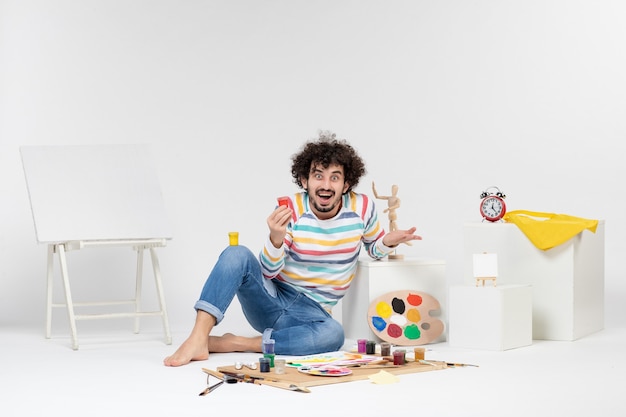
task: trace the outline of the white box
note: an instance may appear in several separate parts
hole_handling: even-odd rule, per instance
[[[528,284],[532,286],[533,312],[533,338],[548,340],[575,340],[604,328],[604,221],[600,221],[595,233],[585,230],[563,244],[546,251],[536,248],[517,226],[511,223],[469,223],[465,225],[464,270],[464,282],[474,285],[472,258],[474,254],[487,252],[498,254],[498,270],[497,285],[506,284]]]
[[[410,258],[390,260],[389,259],[375,260],[368,258],[363,258],[358,261],[357,272],[349,290],[341,302],[341,321],[343,325],[346,338],[355,340],[361,338],[366,338],[370,340],[380,340],[369,328],[367,312],[371,301],[389,292],[400,290],[413,290],[428,293],[439,301],[441,309],[438,319],[444,322],[444,329],[446,324],[446,314],[447,290],[445,272],[445,262],[441,260],[431,260]],[[445,329],[443,334],[432,343],[446,341],[446,334]]]
[[[450,346],[467,348],[491,350],[506,350],[526,346],[532,344],[532,289],[530,285],[499,285],[495,287],[491,286],[454,286],[450,288],[449,305],[449,328],[448,337]]]

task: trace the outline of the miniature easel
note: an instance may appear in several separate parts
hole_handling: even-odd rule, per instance
[[[383,200],[387,200],[388,206],[383,212],[388,213],[389,225],[389,231],[394,231],[398,229],[397,224],[397,218],[396,209],[400,208],[401,200],[397,197],[398,189],[398,185],[392,185],[392,192],[391,196],[381,196],[377,193],[374,182],[372,182],[372,188],[375,198]],[[388,255],[388,259],[403,259],[405,255],[397,254],[394,249],[394,252]],[[404,242],[408,245],[411,246],[411,242]]]
[[[47,258],[47,278],[46,339],[51,337],[52,307],[66,307],[68,315],[73,349],[78,350],[76,320],[135,317],[135,333],[139,333],[139,318],[146,316],[160,316],[163,323],[166,344],[172,344],[159,265],[155,248],[164,247],[171,237],[157,178],[146,145],[112,145],[107,146],[27,146],[21,148],[22,160],[29,194],[37,241],[48,245]],[[67,251],[92,247],[99,248],[123,245],[136,251],[135,297],[130,300],[124,300],[76,303],[72,298],[66,255]],[[151,258],[159,307],[157,311],[143,311],[141,307],[144,250],[149,250]],[[108,306],[130,304],[133,311],[127,312],[90,314],[76,314],[75,307]],[[58,258],[66,303],[53,303],[53,283],[55,254]]]
[[[477,288],[481,282],[483,287],[485,286],[485,281],[491,281],[494,287],[496,286],[497,272],[497,254],[492,254],[485,253],[481,254],[473,254],[473,265],[474,275]]]

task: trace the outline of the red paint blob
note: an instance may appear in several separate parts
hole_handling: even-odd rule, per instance
[[[395,324],[390,324],[387,329],[387,332],[390,337],[397,338],[401,336],[402,336],[403,332],[401,327]]]
[[[422,304],[422,298],[420,295],[416,294],[409,294],[407,298],[407,302],[411,305],[416,306],[418,306]]]

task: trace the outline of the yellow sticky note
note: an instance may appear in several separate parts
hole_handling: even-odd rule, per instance
[[[395,383],[399,381],[399,378],[392,374],[383,370],[382,370],[377,373],[369,376],[369,378],[373,383],[380,384],[388,384]]]

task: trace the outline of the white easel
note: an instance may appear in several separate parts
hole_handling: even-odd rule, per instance
[[[158,182],[146,145],[32,146],[20,148],[38,243],[47,243],[47,283],[46,338],[51,338],[52,312],[53,307],[66,307],[69,320],[73,349],[78,350],[76,320],[135,317],[135,333],[139,333],[139,318],[146,316],[158,316],[162,318],[166,344],[171,344],[171,337],[158,258],[155,248],[164,247],[171,237]],[[66,256],[67,251],[111,246],[125,246],[137,251],[134,299],[128,300],[89,302],[73,302]],[[141,311],[144,253],[147,249],[150,254],[159,306],[157,311]],[[126,304],[133,305],[135,311],[114,313],[76,314],[75,307],[113,306]],[[53,303],[54,266],[55,254],[57,256],[64,288],[65,303]]]

